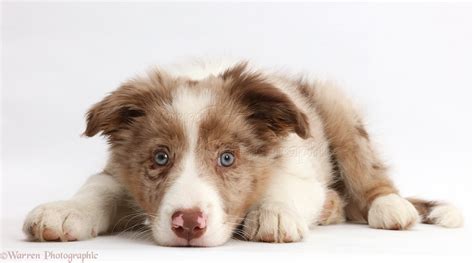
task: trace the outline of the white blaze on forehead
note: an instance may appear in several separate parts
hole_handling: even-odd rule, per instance
[[[207,206],[208,203],[217,201],[215,197],[210,198],[215,192],[209,184],[204,180],[199,167],[195,164],[197,159],[196,150],[199,133],[199,126],[202,119],[212,105],[213,101],[213,94],[207,90],[203,90],[196,87],[182,86],[177,89],[173,96],[172,108],[173,112],[184,127],[185,138],[187,141],[187,147],[182,157],[179,174],[174,182],[170,187],[168,196],[174,196],[169,201],[170,206],[174,209],[183,209],[203,206]]]
[[[199,133],[199,124],[211,105],[212,101],[212,94],[206,90],[199,90],[192,87],[182,86],[174,94],[172,106],[179,120],[184,127],[185,137],[187,141],[187,148],[182,157],[181,172],[174,184],[173,188],[185,195],[176,200],[176,206],[183,206],[177,208],[190,208],[208,201],[203,199],[203,195],[205,196],[203,188],[208,188],[207,183],[202,180],[199,175],[200,174],[199,167],[196,166],[196,150]]]
[[[189,87],[183,86],[178,89],[174,95],[172,105],[173,109],[177,116],[184,126],[189,145],[189,149],[195,149],[198,136],[200,121],[211,106],[213,97],[210,91],[204,90],[193,89],[193,87]]]

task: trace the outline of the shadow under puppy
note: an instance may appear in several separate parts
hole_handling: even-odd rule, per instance
[[[104,233],[127,229],[148,220],[155,242],[166,246],[214,246],[223,244],[234,235],[246,240],[270,242],[292,242],[301,240],[312,226],[351,221],[367,222],[372,228],[401,230],[408,229],[418,222],[454,227],[462,226],[461,213],[451,205],[401,197],[387,174],[387,170],[375,151],[361,118],[347,97],[330,84],[317,81],[306,81],[283,74],[256,69],[243,62],[219,67],[211,70],[209,66],[197,65],[192,71],[182,72],[160,69],[128,81],[90,109],[87,115],[86,136],[105,135],[111,148],[108,162],[102,173],[90,177],[75,196],[68,200],[42,204],[29,213],[24,224],[24,232],[32,239],[42,241],[67,241],[88,239]]]

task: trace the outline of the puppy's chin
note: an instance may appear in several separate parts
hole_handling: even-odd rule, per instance
[[[230,238],[231,240],[233,230],[232,227],[225,225],[208,229],[208,232],[199,238],[193,239],[189,241],[185,239],[177,237],[172,231],[165,231],[156,225],[152,227],[153,238],[156,243],[161,246],[178,247],[188,246],[193,247],[212,247],[219,246],[225,244]]]

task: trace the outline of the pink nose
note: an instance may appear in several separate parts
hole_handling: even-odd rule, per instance
[[[184,210],[179,210],[173,213],[172,218],[172,225],[171,227],[173,231],[178,237],[183,238],[189,241],[189,240],[193,239],[198,238],[203,235],[206,230],[207,226],[207,219],[205,215],[198,209],[182,209]]]

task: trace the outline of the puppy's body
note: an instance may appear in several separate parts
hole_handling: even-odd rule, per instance
[[[319,224],[339,223],[345,220],[368,222],[371,227],[386,229],[407,229],[419,221],[419,213],[424,223],[436,223],[450,228],[462,225],[462,218],[458,210],[451,206],[400,197],[386,174],[386,169],[374,150],[360,117],[347,98],[332,86],[317,81],[311,82],[276,73],[255,70],[244,63],[225,65],[210,70],[208,65],[197,65],[197,71],[185,73],[171,70],[160,70],[128,82],[89,110],[86,136],[93,136],[100,132],[110,141],[110,160],[102,173],[91,178],[71,200],[41,205],[28,214],[24,229],[28,236],[42,241],[59,240],[82,240],[103,233],[138,225],[148,217],[154,238],[160,245],[179,246],[213,246],[222,244],[234,234],[248,240],[272,242],[290,242],[302,239],[310,227]]]

